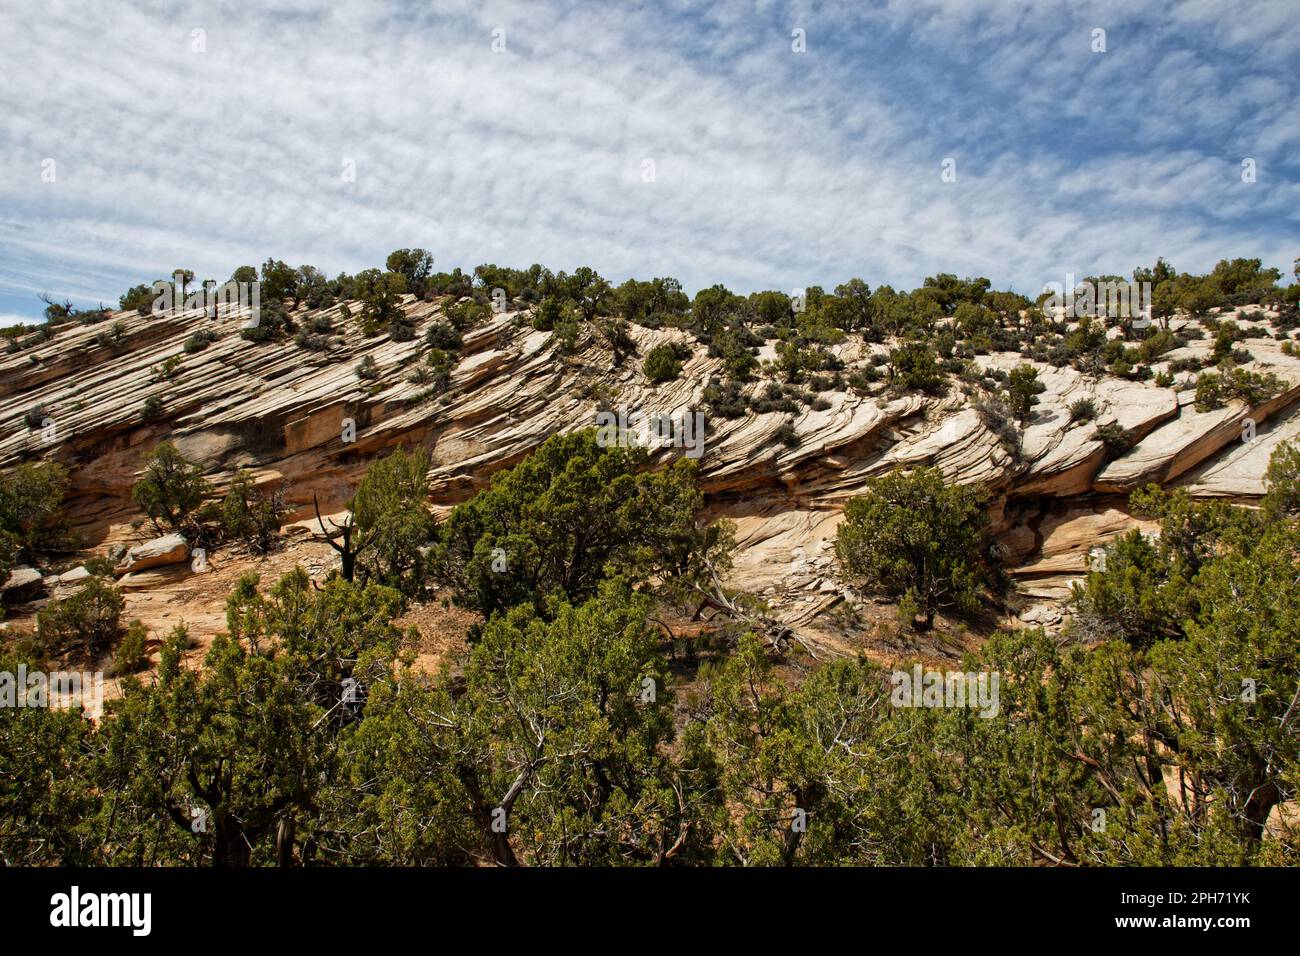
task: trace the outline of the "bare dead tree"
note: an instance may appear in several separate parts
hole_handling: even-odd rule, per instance
[[[782,651],[792,642],[798,643],[816,660],[818,655],[790,626],[771,617],[758,608],[750,607],[748,603],[729,594],[723,585],[717,568],[712,561],[705,560],[706,580],[703,584],[698,578],[687,583],[688,588],[698,596],[701,602],[696,617],[707,607],[753,629],[765,638],[773,649]]]
[[[341,557],[341,573],[344,580],[350,582],[354,580],[357,558],[373,543],[374,538],[354,545],[354,537],[358,530],[353,517],[350,513],[341,525],[330,519],[331,530],[326,529],[324,520],[321,515],[317,498],[314,493],[313,502],[316,516],[325,540]]]

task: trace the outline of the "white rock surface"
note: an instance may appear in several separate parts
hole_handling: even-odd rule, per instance
[[[129,548],[124,562],[118,570],[127,573],[133,573],[152,568],[184,562],[189,557],[189,547],[184,537],[179,534],[169,534]]]
[[[692,349],[679,379],[656,386],[646,381],[636,356],[614,370],[609,352],[592,340],[579,355],[564,357],[518,313],[500,314],[467,334],[447,394],[427,400],[407,376],[426,350],[421,338],[442,307],[407,296],[404,306],[418,333],[413,342],[363,336],[337,305],[320,313],[333,320],[335,344],[326,352],[309,352],[289,341],[251,344],[237,334],[243,315],[214,320],[197,312],[159,318],[122,312],[95,326],[64,325],[50,341],[0,357],[0,468],[39,458],[60,460],[70,468],[70,516],[86,542],[103,550],[133,535],[127,524],[139,514],[129,496],[147,454],[164,437],[208,466],[210,480],[220,489],[241,465],[261,484],[285,482],[293,520],[310,519],[313,495],[327,514],[342,511],[370,461],[403,443],[431,449],[431,506],[441,515],[556,433],[592,425],[599,407],[651,412],[702,409],[704,387],[722,366],[683,330],[632,328],[640,357],[659,343],[678,342]],[[708,419],[699,476],[710,514],[736,519],[740,546],[732,583],[777,599],[815,585],[814,602],[791,601],[800,619],[842,598],[828,550],[845,501],[862,493],[866,480],[898,466],[937,465],[950,481],[985,484],[992,495],[993,527],[1022,565],[1014,572],[1022,587],[1053,601],[1084,570],[1088,551],[1136,523],[1124,508],[1124,496],[1147,481],[1176,482],[1201,495],[1251,500],[1261,495],[1263,470],[1273,446],[1300,434],[1300,359],[1284,356],[1272,339],[1250,339],[1251,371],[1272,372],[1288,383],[1285,393],[1257,408],[1196,412],[1187,392],[1038,364],[1046,388],[1023,431],[1021,456],[1012,455],[955,386],[943,397],[826,391],[826,409]],[[1117,422],[1139,440],[1128,453],[1109,463],[1093,423],[1070,423],[1069,405],[1082,397],[1094,400],[1100,423]],[[182,562],[189,555],[182,539],[134,546],[117,569],[129,574]],[[23,415],[40,404],[57,425],[52,437],[24,427]],[[184,340],[198,329],[214,329],[221,337],[201,352],[184,353]],[[881,349],[851,339],[834,349],[849,364]],[[1016,353],[979,357],[983,366],[1008,370],[1026,361]],[[95,340],[116,321],[125,328],[123,347],[113,350]],[[149,371],[173,355],[182,358],[176,377],[165,381]],[[154,395],[163,400],[164,418],[144,423],[140,407]],[[381,373],[374,382],[359,380],[354,368],[363,357],[373,358]],[[800,440],[793,448],[773,440],[788,419]],[[1258,436],[1249,446],[1240,443],[1241,421],[1254,418]],[[1205,355],[1210,343],[1203,339],[1166,356]],[[303,309],[293,315],[300,325],[317,316]],[[684,453],[676,449],[658,453],[662,462]],[[355,427],[355,441],[343,440],[348,421]]]
[[[33,568],[20,566],[11,568],[7,577],[0,585],[0,591],[6,599],[11,601],[28,599],[40,593],[44,588],[45,584],[44,577],[40,571]]]

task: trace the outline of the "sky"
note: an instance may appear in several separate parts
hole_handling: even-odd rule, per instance
[[[89,308],[182,267],[218,280],[270,256],[336,274],[380,265],[395,247],[427,247],[441,268],[541,263],[558,272],[589,264],[611,280],[675,275],[689,292],[720,282],[737,292],[835,285],[853,276],[906,289],[939,272],[982,276],[1032,296],[1069,275],[1126,274],[1162,255],[1181,271],[1206,272],[1221,258],[1258,257],[1289,275],[1300,245],[1300,14],[1293,2],[983,2],[944,0],[830,3],[535,0],[484,3],[292,0],[262,4],[0,0],[0,326],[41,315],[41,292]]]

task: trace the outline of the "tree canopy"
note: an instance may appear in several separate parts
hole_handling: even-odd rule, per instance
[[[591,597],[605,577],[620,575],[633,582],[684,570],[699,539],[694,517],[703,502],[695,483],[695,462],[683,459],[660,471],[642,471],[645,455],[634,448],[601,447],[594,429],[551,437],[517,467],[495,475],[489,487],[449,514],[431,554],[435,578],[450,588],[458,603],[489,616],[498,611],[526,603],[543,612],[553,598],[578,603]]]
[[[947,484],[938,468],[919,468],[910,472],[896,471],[867,481],[866,494],[847,502],[844,522],[837,531],[836,552],[843,570],[869,587],[900,598],[901,614],[919,613],[923,627],[931,627],[936,611],[947,608],[970,611],[978,605],[981,587],[988,579],[983,557],[987,521],[984,492],[975,487]]]

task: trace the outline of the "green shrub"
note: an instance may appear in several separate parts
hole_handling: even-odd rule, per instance
[[[148,632],[143,622],[137,619],[131,622],[116,651],[108,672],[110,676],[120,677],[143,669],[148,663],[147,647]]]
[[[463,340],[461,333],[447,321],[441,320],[435,320],[429,327],[425,334],[425,343],[431,349],[437,349],[449,352],[457,352],[461,348]]]
[[[976,396],[973,405],[984,427],[995,435],[1014,463],[1020,461],[1023,456],[1023,437],[1012,408],[997,395],[987,395],[981,394]]]
[[[123,321],[119,320],[114,322],[108,330],[102,330],[96,334],[95,341],[98,346],[113,351],[120,349],[124,343],[126,327]]]
[[[1095,419],[1098,413],[1096,402],[1090,398],[1081,398],[1072,403],[1069,410],[1071,423],[1080,422],[1089,422]]]
[[[204,478],[201,466],[187,460],[171,442],[162,442],[153,451],[146,462],[143,475],[133,488],[132,497],[160,534],[187,529],[191,525],[196,512],[210,492],[210,486]]]
[[[1038,402],[1037,395],[1046,390],[1046,385],[1038,380],[1037,368],[1028,364],[1021,364],[1008,374],[1008,403],[1018,420],[1022,422],[1028,419],[1033,406]]]
[[[374,380],[380,378],[380,371],[377,364],[372,356],[367,355],[356,365],[356,373],[359,378],[363,380]]]
[[[62,505],[69,480],[66,468],[59,463],[23,463],[7,474],[0,474],[0,559],[7,553],[11,559],[19,557],[30,560],[35,553],[68,548],[71,544]],[[0,575],[3,573],[3,560],[0,560]]]
[[[93,555],[82,562],[83,565],[90,574],[102,577],[112,577],[115,566],[115,562],[105,555]]]
[[[1286,442],[1277,446],[1271,455],[1266,475],[1267,481],[1267,492],[1262,503],[1262,511],[1275,520],[1300,515],[1300,442]]]
[[[257,326],[240,326],[240,337],[253,343],[264,343],[284,338],[288,334],[294,331],[294,323],[278,300],[262,301]]]
[[[66,599],[52,601],[37,614],[37,628],[40,641],[48,653],[57,654],[81,648],[91,654],[100,653],[110,645],[119,632],[119,619],[123,606],[123,600],[117,588],[98,578],[90,578],[84,586]]]
[[[714,335],[708,344],[708,356],[722,359],[724,375],[737,382],[748,382],[759,365],[753,353],[755,345],[760,344],[756,338],[750,335],[743,335],[731,329],[724,329]]]
[[[1107,544],[1104,562],[1098,562],[1086,577],[1084,587],[1076,591],[1077,626],[1084,633],[1102,633],[1109,637],[1118,638],[1135,647],[1148,647],[1157,640],[1178,636],[1176,625],[1171,626],[1177,614],[1170,604],[1170,595],[1163,585],[1163,574],[1167,561],[1162,558],[1160,545],[1154,543],[1138,528]]]
[[[427,565],[421,550],[432,540],[436,522],[426,508],[430,455],[426,448],[418,448],[409,453],[399,448],[390,455],[371,464],[350,505],[356,525],[361,556],[358,566],[363,581],[374,580],[409,594],[417,593],[423,585]]]
[[[787,396],[785,388],[778,382],[769,382],[759,397],[752,399],[749,404],[753,411],[760,414],[776,412],[783,412],[791,414],[799,413],[799,406],[791,398]]]
[[[923,342],[911,342],[894,349],[889,354],[890,379],[893,384],[907,391],[920,391],[930,394],[940,394],[944,387],[944,378],[933,350]]]
[[[677,358],[676,352],[670,344],[660,344],[651,349],[643,364],[643,372],[650,381],[656,384],[673,380],[677,378],[681,371],[681,365]]]
[[[195,332],[186,338],[183,345],[184,351],[188,354],[200,352],[219,339],[219,335],[214,331],[207,329]]]
[[[564,311],[561,300],[553,296],[549,296],[542,299],[533,313],[531,321],[533,328],[539,331],[553,331],[563,317]]]
[[[152,286],[141,284],[131,288],[126,294],[119,297],[119,309],[125,311],[134,309],[140,315],[147,315],[151,310],[156,297]]]
[[[491,318],[492,312],[491,307],[486,304],[469,300],[444,308],[444,314],[455,330],[461,333],[468,331]]]
[[[247,471],[241,468],[232,477],[230,489],[221,504],[220,519],[225,538],[242,543],[254,552],[265,554],[271,549],[279,532],[285,511],[285,493],[283,484],[269,493],[260,493],[255,489],[252,478]]]
[[[439,348],[433,348],[426,355],[425,367],[427,380],[424,384],[428,384],[440,392],[445,390],[450,383],[451,376],[457,363],[456,354]]]
[[[706,384],[702,398],[709,407],[711,414],[724,418],[734,418],[743,417],[748,410],[749,404],[740,384],[730,380],[720,382],[711,378]]]
[[[1193,371],[1198,371],[1203,368],[1205,363],[1203,360],[1193,357],[1185,357],[1177,359],[1171,361],[1168,366],[1169,372],[1174,373]]]
[[[1244,369],[1232,367],[1222,373],[1206,372],[1197,377],[1195,406],[1198,411],[1205,412],[1223,407],[1228,400],[1237,399],[1250,406],[1256,405],[1281,391],[1283,384],[1278,378],[1270,373],[1264,374],[1254,373]]]
[[[306,350],[322,352],[328,350],[333,347],[333,339],[328,335],[320,334],[301,330],[294,336],[294,341],[297,346]]]
[[[1137,357],[1141,362],[1149,364],[1165,353],[1178,347],[1181,343],[1173,333],[1165,330],[1161,330],[1145,338],[1137,348]]]
[[[148,422],[154,421],[163,417],[165,413],[165,404],[162,396],[157,395],[153,395],[148,397],[142,405],[141,416],[143,421]]]
[[[695,516],[703,503],[695,481],[695,463],[684,458],[655,473],[643,469],[645,454],[617,446],[603,446],[599,431],[588,430],[553,436],[516,467],[493,476],[491,486],[454,510],[441,528],[433,555],[436,577],[452,590],[457,602],[487,616],[529,603],[545,614],[553,599],[580,601],[595,595],[602,578],[623,574],[630,584],[682,570],[697,537]]]
[[[582,337],[582,325],[577,316],[570,309],[556,322],[550,341],[561,355],[571,355],[577,353]]]
[[[1112,456],[1119,456],[1131,449],[1134,443],[1131,435],[1117,422],[1108,422],[1097,427],[1092,437],[1096,440],[1100,440],[1104,445],[1108,453]]]
[[[358,273],[353,279],[353,296],[360,304],[360,322],[363,333],[368,337],[376,335],[384,328],[392,332],[394,326],[405,324],[405,318],[401,305],[402,296],[408,291],[405,277],[400,273],[371,268]]]
[[[988,579],[983,553],[987,524],[985,494],[977,487],[946,484],[939,468],[919,468],[911,472],[897,471],[867,480],[866,494],[847,502],[844,521],[838,529],[835,548],[842,572],[870,588],[914,602],[923,627],[930,628],[936,611],[950,606],[969,613],[978,606],[981,589]]]
[[[817,344],[802,345],[797,341],[780,342],[776,347],[777,358],[775,363],[776,367],[789,382],[801,382],[807,373],[835,368],[837,363],[833,355]]]
[[[161,364],[150,368],[151,380],[154,384],[174,379],[179,372],[183,360],[181,355],[173,355],[164,360]]]
[[[796,447],[802,442],[792,421],[787,420],[778,427],[773,436],[775,440],[788,447]]]
[[[869,391],[874,384],[880,381],[881,375],[877,367],[867,365],[853,370],[848,377],[848,386],[860,393]]]
[[[1248,336],[1235,322],[1227,321],[1219,322],[1215,330],[1215,339],[1211,359],[1212,363],[1217,364],[1231,357],[1237,342],[1244,340]]]

